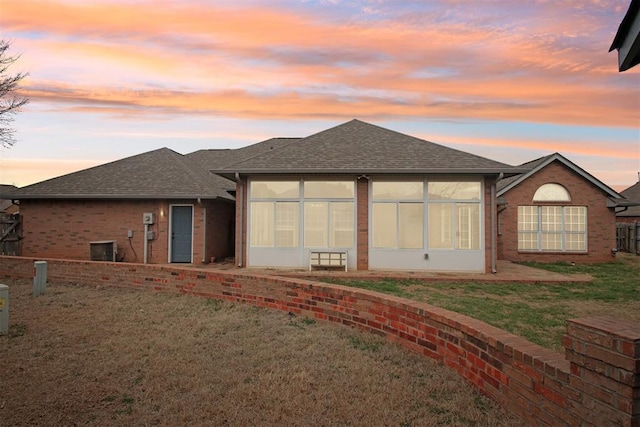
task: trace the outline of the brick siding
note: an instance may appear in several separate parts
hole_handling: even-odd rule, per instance
[[[499,213],[500,233],[498,240],[498,257],[503,260],[520,261],[552,262],[565,260],[569,262],[591,263],[611,261],[612,257],[611,249],[616,247],[616,231],[615,227],[616,219],[614,209],[606,207],[607,198],[603,191],[558,162],[553,162],[501,196],[509,202],[505,210]],[[588,252],[518,252],[518,206],[529,205],[548,205],[551,204],[573,206],[587,206],[587,244]],[[533,203],[533,197],[537,189],[542,185],[547,183],[558,183],[567,189],[571,197],[571,202],[555,203]]]
[[[491,197],[491,188],[494,183],[495,182],[485,176],[484,181],[484,232],[485,254],[485,267],[484,272],[492,272],[491,259],[492,261],[491,235],[492,231],[497,233],[497,224],[495,228],[490,227],[493,220],[491,214],[491,204],[493,201]],[[496,249],[496,258],[497,256],[497,247]],[[497,244],[497,238],[496,240],[496,246]]]
[[[143,262],[144,242],[144,226],[142,222],[143,213],[150,212],[155,213],[155,224],[148,228],[156,233],[155,240],[148,241],[148,263],[168,263],[169,246],[169,210],[171,204],[193,204],[194,210],[193,261],[198,263],[203,260],[208,261],[212,257],[224,257],[232,255],[232,247],[226,234],[215,231],[220,227],[227,229],[233,216],[233,205],[214,202],[207,202],[200,204],[187,200],[168,201],[164,200],[20,200],[23,236],[23,247],[22,252],[24,256],[84,260],[90,259],[90,241],[117,240],[118,258],[126,262]],[[204,206],[208,208],[207,217],[207,254],[203,253]],[[133,230],[133,238],[127,239],[127,230]]]
[[[607,318],[594,318],[569,321],[563,342],[566,356],[541,347],[524,339],[469,317],[426,304],[370,291],[300,279],[202,269],[120,263],[61,260],[49,259],[48,264],[49,282],[66,282],[192,295],[231,301],[293,313],[297,315],[357,328],[383,337],[436,360],[456,371],[479,390],[531,425],[603,425],[640,426],[640,324]],[[0,280],[10,283],[11,278],[33,278],[35,258],[0,257]]]
[[[248,181],[246,177],[243,177],[240,182],[236,184],[236,197],[235,220],[236,233],[235,240],[235,264],[240,267],[246,267],[248,234],[247,220],[248,200],[247,194],[248,190]]]
[[[364,178],[357,179],[357,192],[356,196],[357,200],[356,209],[357,211],[356,216],[357,220],[356,224],[357,242],[357,270],[369,270],[369,179],[362,177]]]
[[[234,202],[209,202],[205,204],[206,208],[206,253],[203,260],[206,264],[213,260],[220,261],[234,256],[234,248],[235,228],[234,224],[235,214],[235,209]],[[200,261],[194,258],[194,263]]]

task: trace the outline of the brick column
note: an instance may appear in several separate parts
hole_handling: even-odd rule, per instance
[[[570,364],[570,386],[579,391],[576,400],[570,403],[570,410],[580,419],[586,422],[597,420],[607,420],[611,425],[628,426],[640,426],[640,326],[637,322],[626,321],[605,317],[595,317],[567,321],[567,333],[562,340],[566,350],[566,357]]]
[[[356,206],[357,228],[357,270],[368,270],[368,254],[369,248],[368,244],[369,240],[369,210],[368,212],[369,202],[368,198],[369,194],[368,190],[369,184],[369,180],[364,177],[357,179],[357,202]]]
[[[246,267],[247,263],[246,261],[247,251],[246,244],[248,240],[247,231],[247,214],[248,202],[247,191],[248,187],[247,182],[247,177],[242,177],[240,183],[236,183],[236,223],[235,228],[236,232],[235,245],[235,265],[239,267]]]

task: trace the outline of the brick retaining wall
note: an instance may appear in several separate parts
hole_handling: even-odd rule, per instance
[[[108,285],[135,289],[186,294],[245,303],[294,313],[298,315],[339,323],[377,334],[436,360],[455,370],[479,389],[531,425],[607,425],[640,426],[640,324],[607,318],[593,318],[568,321],[566,334],[563,340],[566,351],[566,357],[478,320],[430,305],[370,291],[300,279],[257,275],[247,270],[241,273],[170,266],[94,262],[50,259],[48,263],[48,279],[52,282],[67,282],[91,285]],[[0,257],[0,281],[11,286],[10,278],[33,278],[35,259],[18,257]]]

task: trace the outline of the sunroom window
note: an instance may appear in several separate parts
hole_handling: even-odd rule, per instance
[[[298,181],[253,181],[250,187],[251,202],[250,229],[250,245],[254,247],[299,247],[299,198],[300,190]]]
[[[374,181],[372,187],[372,194],[373,200],[372,207],[373,247],[383,249],[419,249],[424,247],[424,215],[423,190],[424,186],[422,181],[410,182],[386,182]]]
[[[304,246],[308,248],[348,248],[353,247],[355,238],[354,207],[355,186],[353,181],[304,181]]]
[[[428,183],[429,217],[429,248],[436,249],[479,250],[481,245],[481,215],[480,204],[482,188],[480,182],[468,181],[454,182],[434,181]]]
[[[355,237],[354,201],[355,195],[355,185],[353,181],[304,181],[252,181],[250,185],[250,207],[249,234],[251,247],[271,247],[288,248],[299,247],[303,241],[304,247],[319,248],[353,248]]]

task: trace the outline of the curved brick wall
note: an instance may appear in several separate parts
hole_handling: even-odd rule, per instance
[[[455,370],[479,389],[530,424],[640,426],[640,324],[604,318],[594,318],[569,321],[563,342],[566,348],[566,356],[547,350],[524,339],[469,317],[422,303],[369,291],[299,279],[255,275],[246,270],[240,273],[168,266],[62,260],[48,260],[48,281],[60,281],[187,294],[239,302],[275,309],[358,328],[384,337],[441,362]],[[16,257],[0,257],[0,279],[10,286],[10,278],[33,278],[35,259]]]

